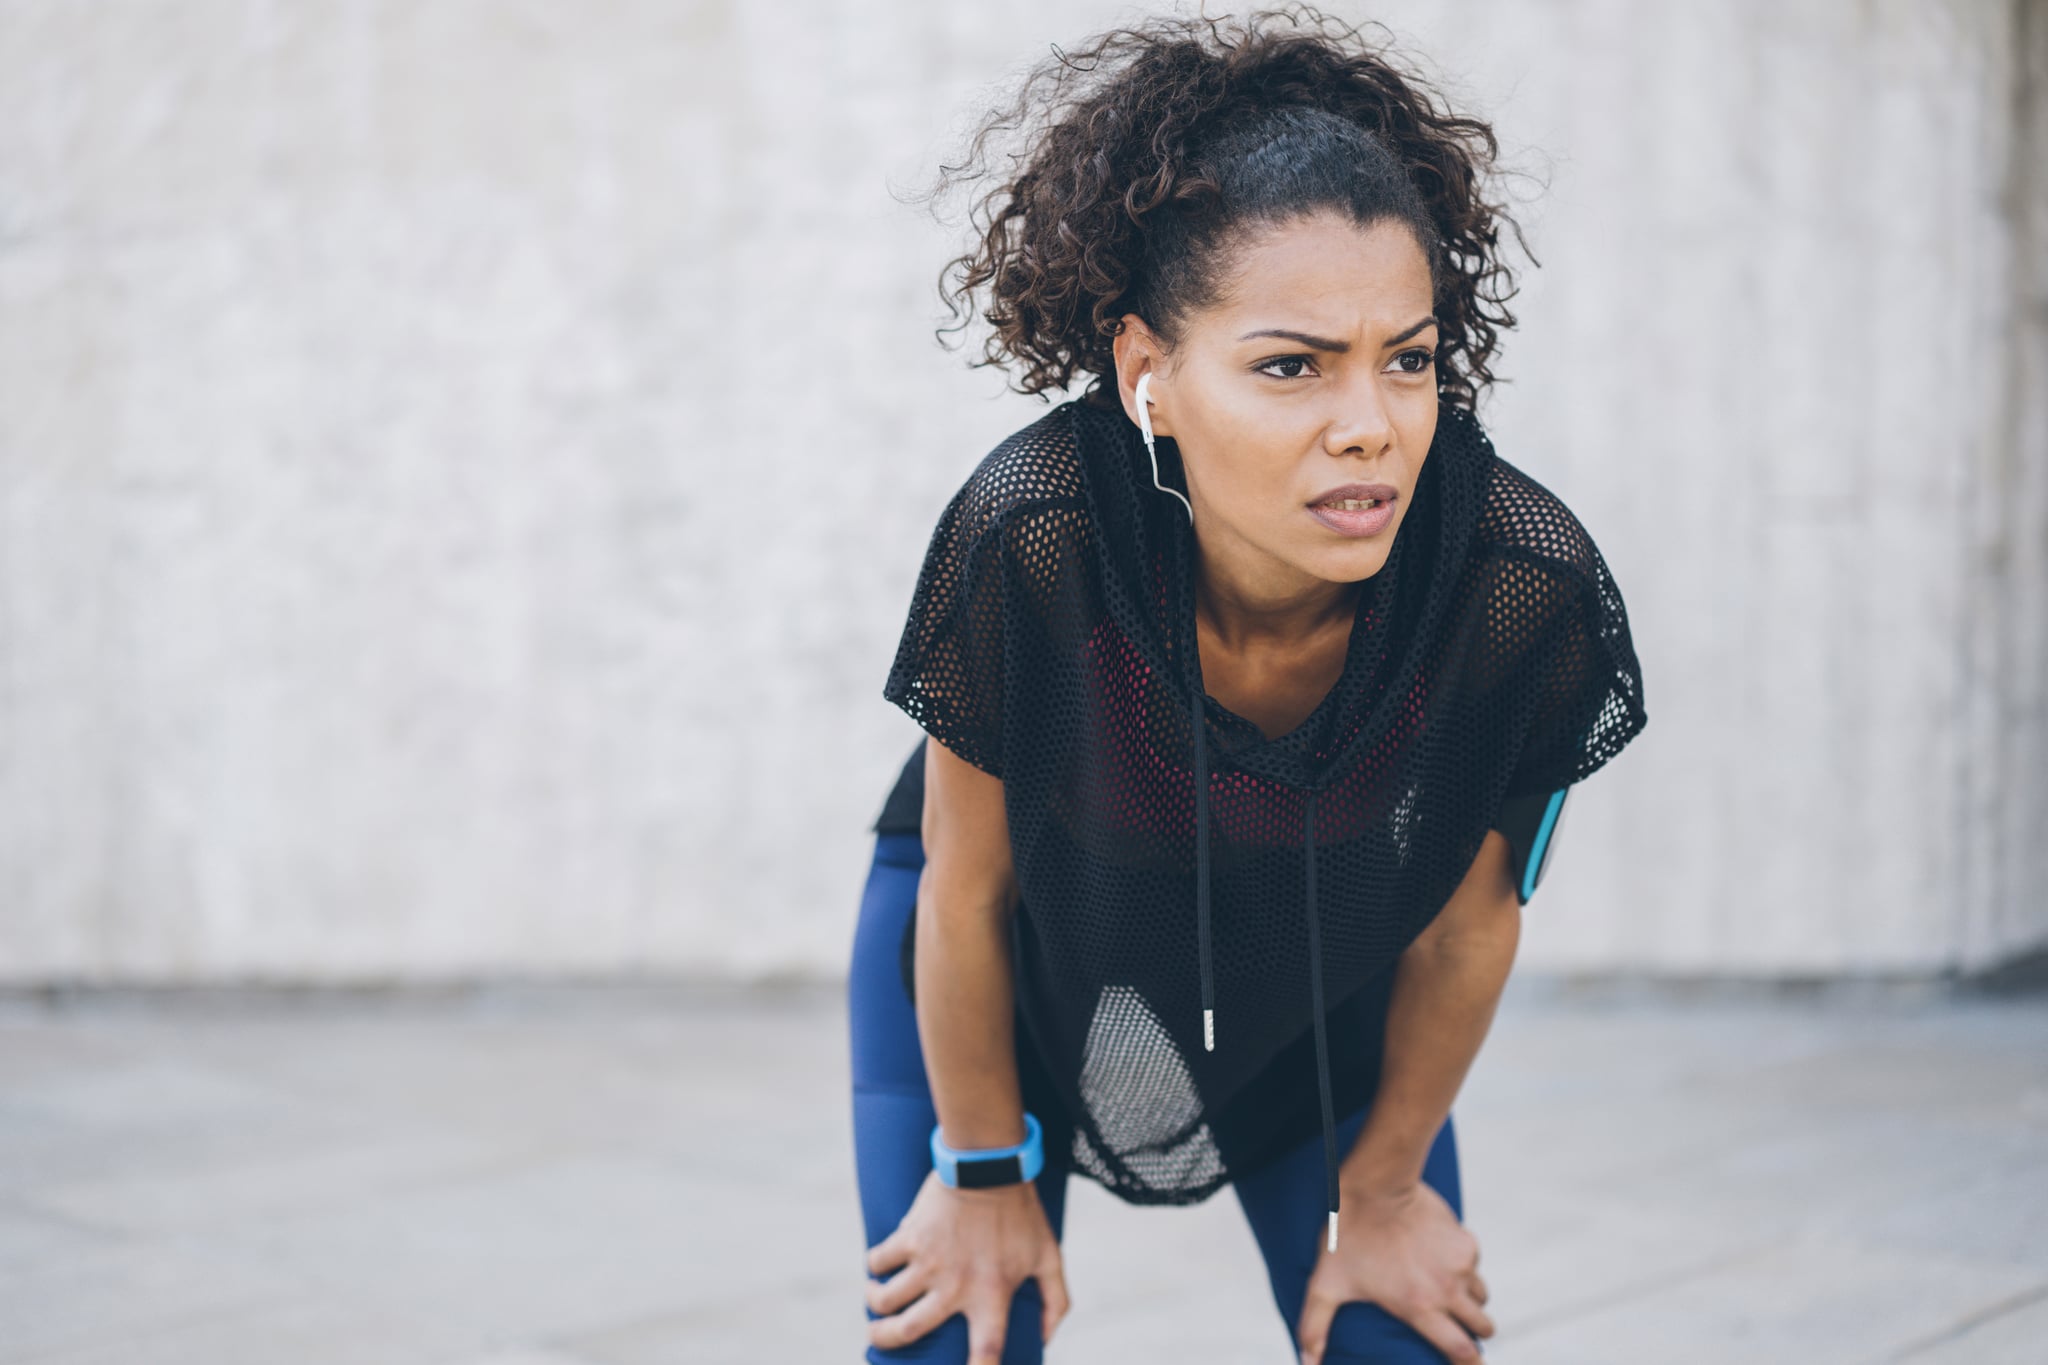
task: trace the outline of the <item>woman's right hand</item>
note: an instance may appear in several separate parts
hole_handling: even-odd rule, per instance
[[[1070,1307],[1060,1250],[1032,1181],[980,1189],[948,1187],[933,1170],[896,1229],[868,1252],[868,1267],[873,1276],[903,1267],[887,1281],[870,1279],[865,1295],[870,1309],[881,1315],[869,1323],[869,1343],[884,1349],[899,1348],[927,1334],[957,1312],[967,1316],[970,1363],[996,1365],[1002,1354],[1013,1295],[1024,1279],[1037,1278],[1043,1299],[1040,1340],[1048,1342]]]

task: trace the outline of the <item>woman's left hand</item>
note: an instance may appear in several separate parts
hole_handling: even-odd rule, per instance
[[[1320,1365],[1330,1325],[1339,1306],[1347,1302],[1370,1301],[1411,1326],[1454,1363],[1474,1365],[1483,1359],[1472,1336],[1490,1337],[1496,1329],[1483,1308],[1489,1293],[1477,1270],[1479,1243],[1438,1192],[1421,1181],[1396,1194],[1367,1196],[1347,1190],[1340,1202],[1338,1249],[1334,1252],[1319,1238],[1320,1254],[1308,1286],[1296,1333],[1304,1365]]]

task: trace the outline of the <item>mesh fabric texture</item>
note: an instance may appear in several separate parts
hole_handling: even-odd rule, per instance
[[[1274,739],[1203,693],[1195,638],[1195,536],[1181,502],[1156,488],[1138,429],[1120,409],[1075,398],[997,444],[945,507],[930,542],[883,694],[957,755],[1002,779],[1021,901],[1011,923],[1019,1033],[1035,1051],[1026,1101],[1080,1171],[1130,1203],[1193,1204],[1322,1128],[1331,1208],[1337,1199],[1333,1117],[1369,1102],[1376,1088],[1393,965],[1462,881],[1505,799],[1574,784],[1611,760],[1646,723],[1642,683],[1621,595],[1589,534],[1557,496],[1499,456],[1474,415],[1447,402],[1384,568],[1363,583],[1341,677],[1303,724]],[[1174,442],[1158,439],[1162,482],[1186,489]]]

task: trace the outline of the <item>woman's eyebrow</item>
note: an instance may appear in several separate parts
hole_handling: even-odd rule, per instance
[[[1351,343],[1291,330],[1274,328],[1254,330],[1239,337],[1240,341],[1266,337],[1273,337],[1294,341],[1310,349],[1338,353],[1348,352]],[[1431,314],[1390,339],[1386,344],[1395,345],[1412,337],[1427,327],[1438,324],[1438,319]]]

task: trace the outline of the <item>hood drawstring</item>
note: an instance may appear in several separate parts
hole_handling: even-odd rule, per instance
[[[1316,890],[1315,793],[1312,788],[1304,790],[1304,843],[1307,929],[1313,1015],[1323,1136],[1329,1249],[1335,1251],[1339,1218],[1339,1168],[1324,1013],[1319,921]],[[1204,1048],[1213,1052],[1215,999],[1211,923],[1209,798],[1210,779],[1206,739],[1206,715],[1199,663],[1196,658],[1190,700],[1194,793],[1198,948]],[[1138,389],[1139,424],[1151,462],[1153,485],[1176,496],[1187,509],[1190,527],[1194,519],[1188,498],[1161,484],[1143,380]],[[1197,647],[1191,632],[1188,647],[1192,656]]]
[[[1214,1051],[1214,986],[1211,931],[1209,820],[1209,775],[1206,748],[1206,722],[1201,685],[1197,683],[1194,690],[1191,715],[1195,793],[1196,899],[1198,927],[1198,950],[1205,1050]]]
[[[1339,1217],[1339,1167],[1325,1021],[1316,874],[1315,790],[1303,792],[1305,901],[1312,1006],[1323,1142],[1328,1223],[1327,1245],[1332,1252],[1336,1248]],[[1196,859],[1196,903],[1204,1049],[1214,1051],[1214,985],[1211,928],[1209,810],[1209,773],[1202,689],[1197,682],[1191,700]]]
[[[1329,1250],[1335,1251],[1339,1217],[1339,1169],[1325,1023],[1316,876],[1315,790],[1304,791],[1305,911],[1306,915],[1314,1031],[1316,1049],[1324,1147]]]

